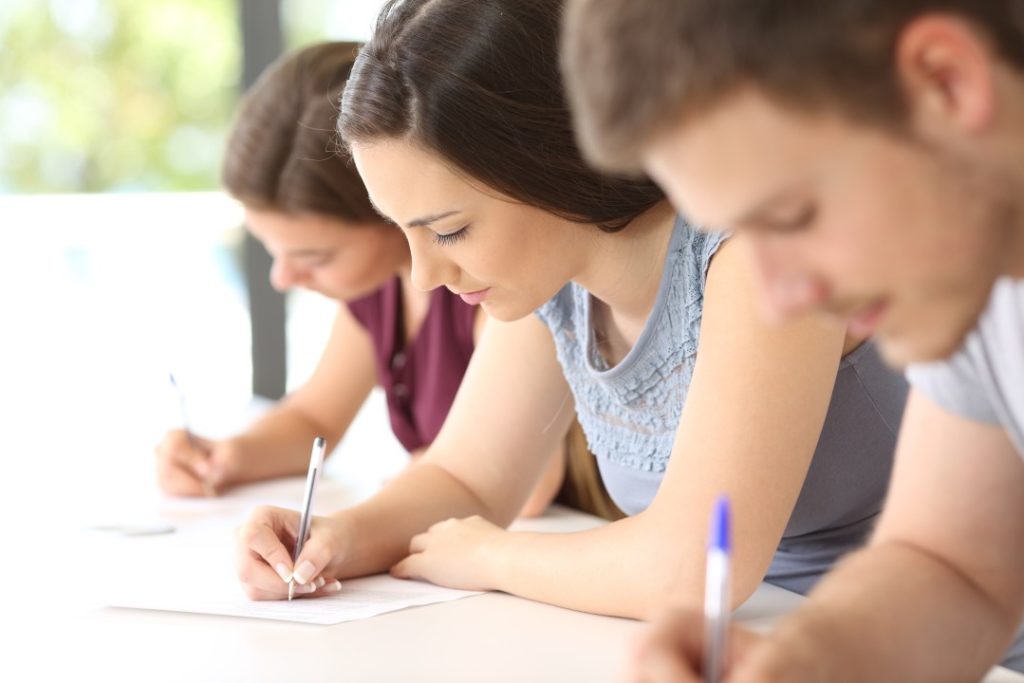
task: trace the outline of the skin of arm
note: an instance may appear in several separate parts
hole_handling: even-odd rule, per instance
[[[243,433],[233,438],[238,461],[233,472],[229,472],[227,482],[231,484],[304,473],[308,467],[310,445],[315,435],[325,436],[330,451],[342,437],[376,382],[374,355],[371,338],[343,303],[338,309],[327,343],[316,368],[307,382],[290,394]]]
[[[1002,428],[969,420],[943,410],[921,394],[912,391],[904,419],[889,499],[872,544],[850,557],[825,578],[802,609],[783,621],[768,639],[738,655],[735,681],[859,681],[940,683],[979,680],[1002,656],[1023,617],[1024,591],[1024,465]],[[690,631],[688,640],[700,637]]]
[[[566,447],[564,437],[556,446],[533,490],[530,494],[519,513],[523,517],[535,517],[543,515],[558,494],[565,477],[566,459]],[[474,344],[478,345],[489,318],[482,307],[478,307],[474,324]]]
[[[512,323],[489,321],[441,433],[416,466],[407,468],[370,500],[326,518],[316,518],[296,568],[311,563],[303,579],[317,577],[340,578],[384,571],[407,555],[410,538],[442,519],[480,515],[503,527],[514,519],[543,471],[549,456],[563,437],[574,413],[571,395],[559,368],[550,334],[540,321],[532,316]],[[239,576],[248,594],[255,599],[277,597],[285,586],[271,568],[292,566],[284,543],[294,525],[294,513],[268,508],[256,511],[239,534]]]
[[[816,319],[780,327],[762,323],[754,293],[755,280],[745,253],[727,242],[712,263],[708,277],[698,358],[665,478],[652,504],[642,513],[593,530],[570,534],[509,533],[478,519],[445,522],[412,540],[412,555],[393,569],[398,576],[419,577],[449,586],[496,589],[577,610],[644,619],[670,604],[700,604],[703,588],[703,563],[709,514],[715,498],[723,491],[732,497],[735,523],[733,599],[738,605],[761,583],[799,494],[825,418],[843,346],[845,330]]]

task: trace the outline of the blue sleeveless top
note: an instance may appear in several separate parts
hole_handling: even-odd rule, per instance
[[[694,369],[700,332],[705,283],[711,259],[726,237],[721,233],[702,233],[677,218],[655,303],[638,341],[620,363],[610,369],[599,350],[591,315],[591,294],[575,283],[569,283],[536,312],[553,334],[558,358],[575,399],[577,415],[610,496],[626,514],[637,514],[650,504],[665,472]],[[806,480],[766,579],[793,591],[806,592],[840,555],[866,541],[886,494],[896,437],[907,390],[903,376],[885,367],[870,341],[847,355],[841,362],[824,426]]]

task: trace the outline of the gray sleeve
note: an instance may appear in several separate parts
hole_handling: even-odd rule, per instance
[[[967,349],[961,349],[956,355],[944,361],[909,366],[906,373],[908,380],[913,387],[920,391],[939,406],[952,413],[980,422],[999,424],[999,419],[981,379],[981,374]]]
[[[701,232],[695,233],[694,241],[698,254],[701,271],[701,277],[700,284],[702,293],[706,284],[708,271],[712,259],[723,243],[732,236],[730,232],[720,231],[714,231],[710,232]]]

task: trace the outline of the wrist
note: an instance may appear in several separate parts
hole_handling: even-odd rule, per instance
[[[342,578],[352,572],[345,572],[346,559],[352,556],[352,545],[355,538],[355,521],[346,509],[333,513],[325,518],[329,529],[330,538],[328,544],[330,552],[330,559],[326,569],[336,578]]]
[[[245,464],[245,446],[240,438],[236,437],[213,443],[212,451],[213,469],[212,475],[214,484],[219,487],[234,486],[245,482],[252,478],[247,475]]]
[[[519,534],[501,529],[488,536],[480,545],[478,554],[480,565],[480,573],[482,581],[489,590],[507,591],[507,576],[509,572],[511,558],[515,552],[510,549],[518,539]]]

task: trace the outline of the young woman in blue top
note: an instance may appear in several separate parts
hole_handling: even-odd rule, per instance
[[[558,71],[557,40],[562,0],[405,0],[386,4],[371,42],[360,52],[343,96],[339,127],[377,210],[404,231],[412,252],[412,282],[422,290],[443,286],[482,306],[491,317],[444,426],[422,461],[361,505],[314,520],[310,539],[293,567],[288,548],[297,513],[271,508],[256,511],[238,536],[239,577],[253,599],[278,599],[287,591],[284,580],[293,575],[307,594],[334,589],[341,578],[391,569],[393,574],[462,588],[495,589],[580,610],[644,618],[660,605],[700,601],[707,520],[713,500],[723,491],[731,496],[735,512],[734,600],[743,601],[764,578],[803,592],[845,551],[863,542],[883,501],[906,384],[882,366],[872,346],[834,322],[808,318],[783,327],[766,326],[755,309],[752,270],[740,241],[704,235],[679,217],[648,180],[603,177],[585,166],[575,145]],[[597,529],[567,535],[505,532],[575,411],[610,494],[629,517]]]

